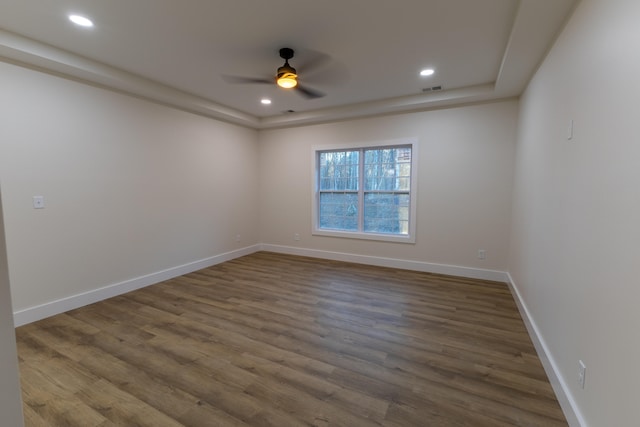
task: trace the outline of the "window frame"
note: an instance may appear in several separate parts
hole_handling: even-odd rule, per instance
[[[313,176],[312,183],[312,235],[356,239],[404,243],[416,243],[417,183],[418,167],[417,169],[418,146],[416,138],[407,138],[405,139],[380,141],[364,143],[317,146],[312,148],[312,172]],[[362,230],[354,231],[325,229],[321,229],[319,225],[320,217],[319,213],[320,203],[319,166],[320,157],[318,153],[332,151],[347,151],[362,150],[358,165],[361,171],[364,161],[364,150],[371,149],[411,147],[411,170],[410,179],[408,235],[367,232]],[[363,213],[364,195],[376,191],[366,191],[361,184],[358,192],[358,211]],[[364,177],[359,175],[360,183],[364,183]],[[365,224],[358,222],[363,228]]]

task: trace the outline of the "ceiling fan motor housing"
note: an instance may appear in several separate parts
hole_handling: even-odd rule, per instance
[[[286,74],[292,74],[297,76],[296,70],[287,63],[282,66],[278,68],[277,75],[279,77],[283,76]]]
[[[280,56],[285,60],[285,64],[278,68],[277,72],[276,81],[278,85],[284,88],[292,88],[297,86],[297,73],[295,69],[289,65],[288,60],[292,58],[294,54],[293,50],[289,48],[281,48],[280,51]]]

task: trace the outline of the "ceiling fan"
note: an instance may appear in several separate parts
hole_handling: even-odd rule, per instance
[[[293,58],[294,54],[294,49],[284,47],[279,50],[280,57],[285,60],[284,64],[278,68],[276,73],[275,78],[258,78],[234,76],[223,76],[225,80],[231,83],[268,84],[276,83],[280,87],[287,89],[293,89],[298,93],[307,98],[312,99],[323,97],[325,94],[321,92],[302,85],[298,81],[298,75],[296,69],[289,64],[289,60]]]

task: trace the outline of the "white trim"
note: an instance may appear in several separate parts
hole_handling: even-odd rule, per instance
[[[393,258],[379,257],[346,253],[294,247],[268,244],[261,245],[262,250],[285,254],[296,255],[356,263],[370,265],[403,269],[417,271],[448,275],[494,281],[506,282],[509,279],[507,273],[502,271],[472,268],[452,265],[430,263],[419,261],[405,260]]]
[[[535,347],[539,357],[562,409],[569,425],[572,427],[586,427],[587,425],[577,405],[565,380],[561,374],[557,364],[554,359],[538,327],[521,295],[515,282],[509,273],[507,273],[508,280],[507,281],[522,318]]]
[[[402,235],[386,234],[367,232],[360,232],[317,228],[312,230],[312,235],[317,236],[366,240],[382,241],[398,243],[415,244],[415,235]]]
[[[479,279],[505,282],[509,279],[507,273],[500,271],[470,268],[466,267],[371,256],[318,250],[266,244],[257,244],[240,249],[135,278],[64,298],[14,312],[14,323],[17,327],[84,306],[186,274],[262,250],[287,254],[305,256],[371,265],[396,268]]]
[[[16,62],[18,66],[25,66],[40,71],[82,82],[89,82],[94,85],[144,98],[150,101],[220,120],[256,129],[260,124],[260,119],[249,114],[222,105],[199,96],[193,95],[122,70],[22,36],[0,29],[0,61],[9,58]]]
[[[179,276],[259,251],[261,245],[254,245],[196,261],[110,285],[100,288],[14,312],[14,322],[16,327],[21,326],[51,316],[84,306],[170,279]]]

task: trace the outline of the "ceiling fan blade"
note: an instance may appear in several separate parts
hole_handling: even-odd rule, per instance
[[[321,92],[298,84],[295,88],[296,91],[303,96],[309,99],[314,99],[322,97],[326,96],[325,95],[325,94]]]
[[[222,77],[226,82],[234,84],[274,84],[274,78],[261,78],[247,77],[235,76],[223,75]]]
[[[329,55],[319,52],[307,49],[303,51],[302,55],[303,59],[301,62],[297,62],[297,70],[301,73],[309,74],[317,71],[323,68],[331,62],[331,58]]]

